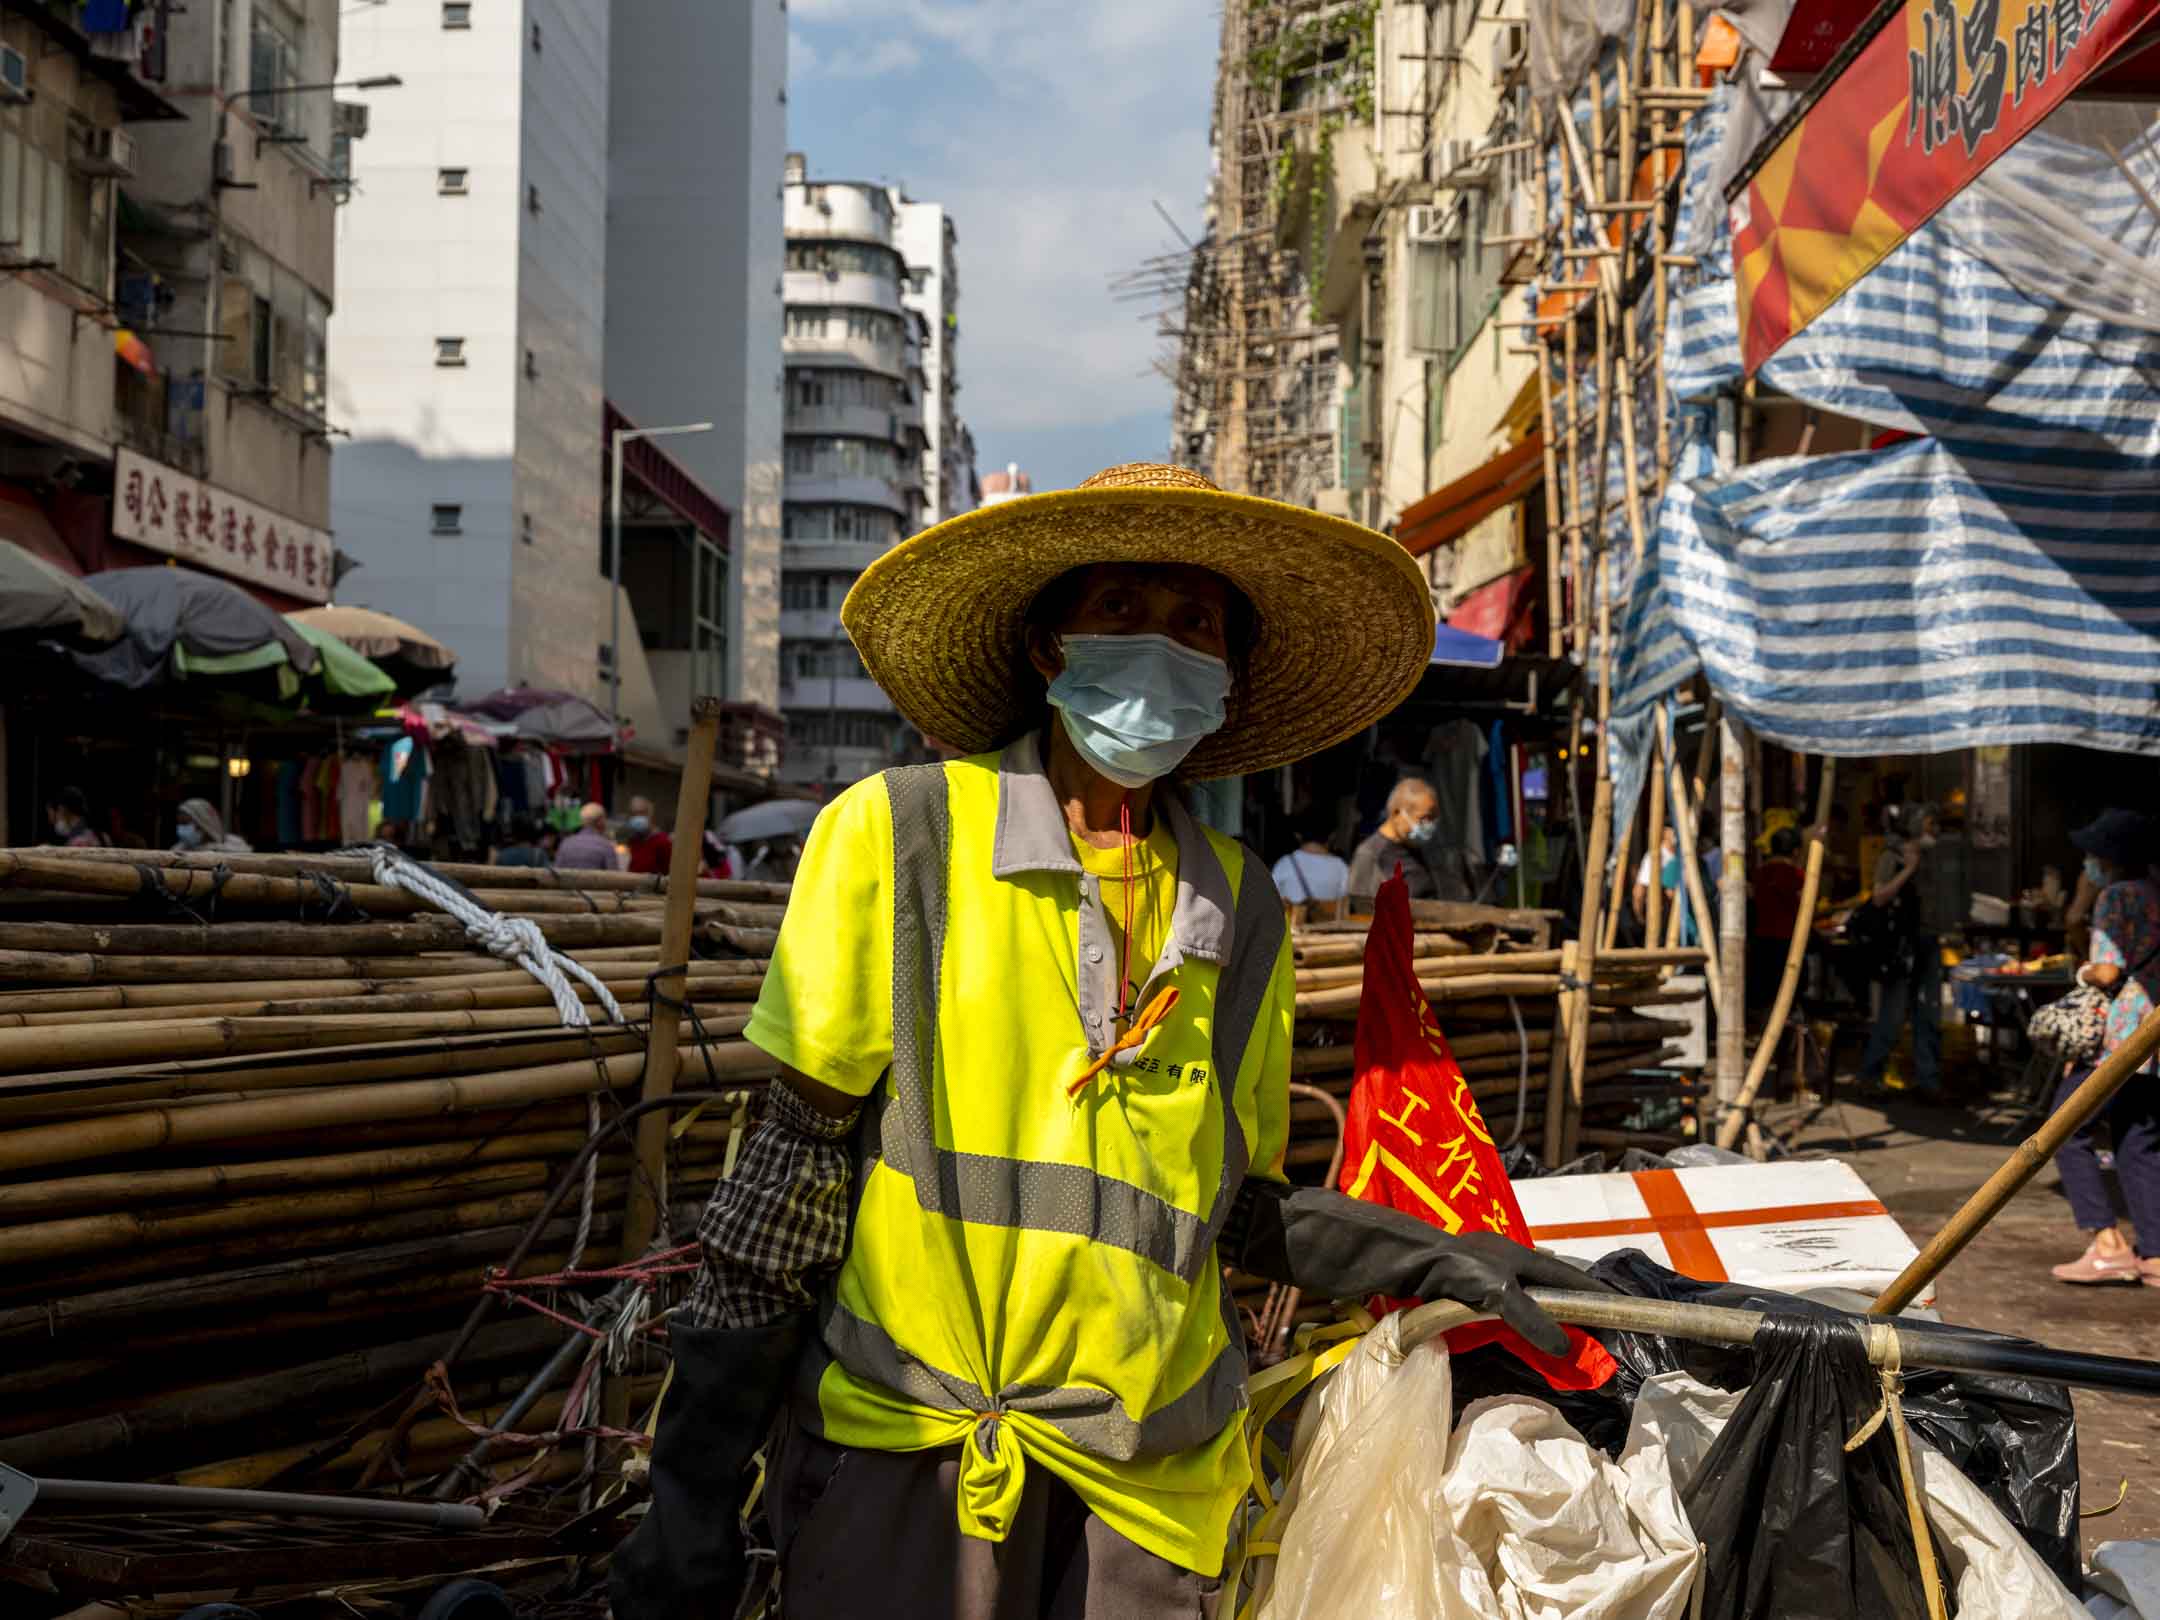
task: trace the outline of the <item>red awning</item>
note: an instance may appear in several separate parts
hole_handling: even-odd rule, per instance
[[[1542,479],[1542,435],[1535,432],[1474,471],[1420,500],[1402,514],[1396,526],[1397,539],[1412,556],[1419,556],[1458,539],[1479,521],[1527,494]]]
[[[1495,579],[1464,596],[1446,622],[1450,628],[1500,641],[1512,651],[1528,643],[1532,602],[1529,591],[1535,570],[1525,566]]]
[[[0,485],[0,538],[13,543],[74,577],[83,577],[83,566],[59,534],[45,513],[28,493],[13,486]]]

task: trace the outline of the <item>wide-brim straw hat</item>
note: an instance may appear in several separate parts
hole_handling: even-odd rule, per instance
[[[1192,780],[1247,774],[1303,758],[1360,732],[1408,697],[1431,658],[1436,623],[1427,584],[1417,565],[1395,540],[1359,524],[1272,500],[1223,492],[1198,473],[1168,465],[1132,464],[1100,472],[1075,489],[1017,498],[936,524],[873,562],[848,593],[840,616],[870,675],[923,734],[967,753],[986,752],[1012,741],[1041,715],[1043,682],[1026,660],[1026,614],[1039,591],[1071,569],[1097,563],[1183,564],[1213,571],[1241,591],[1254,609],[1255,633],[1225,727],[1199,743],[1177,774]]]

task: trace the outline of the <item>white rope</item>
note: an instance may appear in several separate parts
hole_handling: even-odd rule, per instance
[[[573,978],[589,987],[610,1023],[624,1024],[623,1010],[604,982],[584,966],[551,948],[533,918],[507,916],[487,909],[462,890],[387,844],[373,844],[339,852],[369,860],[375,883],[410,893],[461,923],[468,938],[491,954],[524,970],[548,991],[563,1026],[586,1029],[592,1023],[584,1003],[568,981]],[[576,1232],[564,1269],[575,1269],[585,1255],[594,1218],[599,1154],[592,1154],[586,1160]],[[597,1133],[602,1122],[597,1091],[587,1097],[588,1134]]]

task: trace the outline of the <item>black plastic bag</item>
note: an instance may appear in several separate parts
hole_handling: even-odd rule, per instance
[[[1911,1430],[1984,1492],[2058,1578],[2075,1591],[2081,1579],[2078,1509],[2080,1480],[2074,1411],[2068,1391],[2059,1385],[1992,1374],[1911,1370],[1906,1373],[1901,1401]],[[1634,1395],[1646,1378],[1665,1371],[1683,1371],[1703,1382],[1727,1389],[1743,1387],[1754,1375],[1755,1354],[1748,1347],[1715,1345],[1642,1334],[1598,1334],[1622,1368],[1608,1390],[1631,1410]],[[1836,1316],[1827,1306],[1768,1289],[1696,1281],[1663,1268],[1636,1249],[1605,1256],[1591,1274],[1626,1294],[1714,1306]],[[1980,1331],[1941,1323],[1941,1331],[1976,1333]]]
[[[1754,1379],[1680,1498],[1695,1532],[1708,1549],[1700,1613],[1704,1620],[1745,1620],[1774,1614],[1784,1620],[1925,1620],[1928,1613],[1891,1431],[1886,1423],[1851,1453],[1844,1444],[1881,1406],[1881,1388],[1854,1326],[1825,1317],[1767,1317],[1754,1342]]]

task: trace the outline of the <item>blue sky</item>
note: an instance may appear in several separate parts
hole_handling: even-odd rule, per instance
[[[1066,486],[1111,463],[1162,459],[1168,447],[1168,385],[1150,369],[1158,342],[1138,307],[1113,300],[1108,278],[1176,244],[1154,202],[1196,236],[1208,179],[1207,137],[1218,21],[1212,0],[790,0],[789,145],[806,153],[811,177],[890,181],[950,209],[959,234],[961,410],[975,434],[982,471],[1019,461],[1041,489]]]

